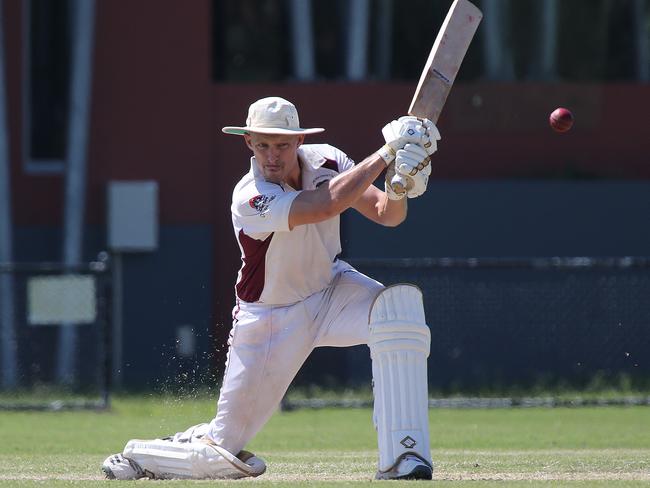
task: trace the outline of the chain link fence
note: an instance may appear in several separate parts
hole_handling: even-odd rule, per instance
[[[42,409],[105,408],[109,406],[110,358],[110,315],[111,283],[107,255],[103,252],[96,261],[69,267],[59,263],[0,263],[0,363],[2,367],[2,383],[0,387],[0,409]]]
[[[650,258],[633,257],[615,258],[576,257],[516,259],[488,258],[346,259],[359,270],[387,285],[411,282],[422,289],[427,322],[431,329],[431,352],[428,362],[428,375],[432,407],[559,406],[595,405],[649,405],[650,384]],[[366,406],[372,404],[369,395],[361,398],[351,393],[358,389],[365,393],[371,379],[371,367],[367,346],[351,348],[318,348],[298,375],[282,407]],[[340,392],[337,397],[322,392],[329,388]]]
[[[422,259],[352,260],[353,264],[361,271],[387,284],[409,282],[418,285],[424,293],[426,317],[432,331],[429,379],[432,387],[443,391],[497,389],[516,387],[561,386],[583,388],[598,379],[605,384],[626,381],[646,388],[650,383],[650,364],[647,353],[650,347],[650,258],[591,258],[500,259]]]

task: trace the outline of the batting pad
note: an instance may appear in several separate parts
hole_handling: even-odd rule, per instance
[[[372,361],[375,421],[378,434],[379,471],[389,471],[404,453],[413,453],[431,465],[428,423],[428,402],[427,359],[430,349],[430,332],[425,320],[422,293],[416,285],[400,284],[383,289],[377,296],[371,308],[369,318],[370,335],[369,344]]]
[[[266,466],[263,460],[243,450],[238,457],[208,440],[198,439],[192,442],[179,442],[171,440],[155,439],[153,440],[132,440],[128,442],[123,452],[123,456],[138,463],[142,469],[151,474],[157,479],[234,479],[252,476],[259,476],[265,472]]]

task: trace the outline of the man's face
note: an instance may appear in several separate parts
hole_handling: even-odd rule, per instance
[[[297,178],[300,172],[298,163],[297,150],[304,140],[304,135],[269,135],[256,133],[244,134],[247,145],[253,152],[259,168],[262,172],[266,180],[275,183],[287,182],[290,178]]]

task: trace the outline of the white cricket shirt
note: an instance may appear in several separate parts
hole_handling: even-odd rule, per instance
[[[294,200],[300,192],[285,184],[280,185],[266,181],[253,156],[250,170],[239,182],[234,189],[231,209],[234,231],[240,248],[242,263],[235,288],[238,299],[247,302],[274,305],[285,305],[298,302],[328,286],[335,274],[334,269],[337,255],[341,252],[339,216],[314,224],[299,225],[290,231],[288,221],[289,211]],[[303,145],[298,148],[298,156],[302,170],[302,190],[311,190],[354,166],[354,162],[341,151],[332,146],[324,144]]]

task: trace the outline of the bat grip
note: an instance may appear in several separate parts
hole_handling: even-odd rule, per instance
[[[406,193],[407,189],[407,181],[405,177],[399,174],[395,174],[392,178],[390,184],[391,187],[394,192],[399,195]]]

